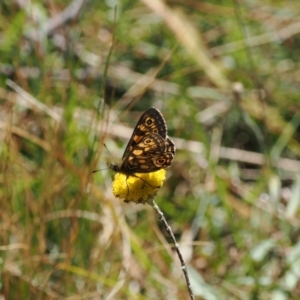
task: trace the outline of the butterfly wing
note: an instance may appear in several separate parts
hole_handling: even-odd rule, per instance
[[[166,152],[169,152],[175,156],[176,148],[173,141],[167,137],[167,139],[165,143],[166,147]]]
[[[124,152],[122,159],[126,158],[133,150],[136,146],[145,136],[153,133],[161,136],[165,140],[167,136],[167,129],[165,121],[160,111],[155,108],[150,108],[144,112],[137,123],[132,135]]]
[[[173,159],[175,151],[174,143],[168,145],[164,139],[158,134],[150,133],[143,137],[124,158],[122,163],[120,167],[120,172],[129,173],[147,173],[152,172],[168,167],[171,163]],[[168,151],[168,147],[171,151]],[[171,142],[173,141],[167,139]]]

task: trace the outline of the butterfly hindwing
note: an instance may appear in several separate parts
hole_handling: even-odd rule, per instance
[[[167,129],[165,121],[160,111],[155,108],[149,108],[140,118],[134,130],[123,155],[121,165],[111,165],[110,167],[115,171],[129,175],[135,173],[148,173],[160,170],[160,169],[168,167],[171,163],[175,155],[175,146],[172,140],[167,135]]]
[[[170,152],[174,155],[172,156],[175,156],[175,153],[176,149],[174,143],[171,139],[167,138],[165,145],[166,143],[166,152]]]
[[[131,171],[131,173],[135,172],[140,173],[149,172],[153,172],[158,170],[162,168],[162,163],[155,163],[159,157],[165,152],[166,146],[165,141],[159,134],[150,133],[143,138],[124,158],[121,166],[121,170]],[[154,162],[151,158],[155,157]]]

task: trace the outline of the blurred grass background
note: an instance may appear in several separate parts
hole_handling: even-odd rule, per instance
[[[107,164],[120,159],[136,122],[143,111],[153,106],[161,110],[166,120],[170,136],[177,146],[177,154],[168,172],[168,178],[156,199],[175,234],[187,264],[196,299],[300,299],[300,214],[299,205],[300,195],[299,92],[300,2],[296,1],[131,0],[107,1],[62,0],[50,1],[3,0],[0,4],[0,168],[0,192],[1,202],[0,237],[1,299],[189,299],[178,259],[174,254],[170,240],[151,208],[143,205],[125,204],[112,196],[111,185],[113,174],[109,169],[91,175],[92,170],[106,168]],[[102,147],[105,142],[113,157]]]

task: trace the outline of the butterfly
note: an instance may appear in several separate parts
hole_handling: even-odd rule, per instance
[[[173,142],[167,135],[167,130],[166,123],[163,116],[159,110],[155,108],[148,108],[143,114],[138,121],[126,148],[123,155],[121,164],[115,165],[110,164],[109,167],[114,171],[128,175],[132,175],[135,173],[151,173],[170,166],[175,155],[175,146]]]

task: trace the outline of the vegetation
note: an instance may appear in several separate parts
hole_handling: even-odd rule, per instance
[[[0,2],[0,165],[1,169],[0,194],[1,199],[0,240],[0,288],[4,299],[189,299],[187,287],[170,238],[151,206],[124,202],[113,196],[111,187],[114,173],[106,166],[119,161],[138,118],[149,106],[160,109],[167,123],[169,135],[175,143],[177,151],[166,180],[155,199],[174,233],[186,263],[196,299],[270,299],[283,300],[300,298],[300,192],[299,93],[300,1],[286,1],[143,0],[95,1],[5,1]],[[93,174],[95,169],[106,169]]]

